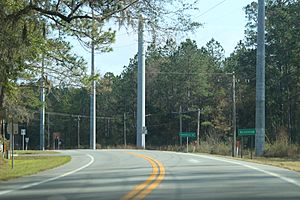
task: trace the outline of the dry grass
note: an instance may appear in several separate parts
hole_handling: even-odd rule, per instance
[[[270,165],[279,167],[295,171],[300,172],[300,159],[298,158],[279,158],[261,157],[255,157],[252,159],[248,158],[250,157],[247,157],[243,158],[238,158],[236,159],[262,164]]]
[[[29,150],[25,151],[21,150],[15,150],[14,153],[20,155],[27,154],[25,155],[30,154],[58,154],[60,153],[55,151],[49,150],[42,151],[40,150]]]

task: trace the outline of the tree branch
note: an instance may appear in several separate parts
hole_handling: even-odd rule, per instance
[[[99,21],[103,21],[107,19],[115,14],[125,10],[129,8],[131,6],[139,1],[140,0],[135,0],[133,1],[124,7],[120,9],[118,9],[107,14],[103,16],[98,18]],[[97,20],[97,17],[96,18]]]
[[[58,0],[57,4],[56,5],[56,11],[58,11],[60,2],[62,1],[60,0]]]
[[[72,10],[68,16],[69,18],[72,17],[72,16],[80,7],[81,6],[86,2],[84,1],[82,2],[77,4],[73,10],[72,8]]]
[[[56,5],[56,6],[55,10],[48,10],[40,7],[30,2],[30,4],[26,6],[22,9],[17,12],[14,13],[7,16],[7,18],[19,18],[19,17],[28,13],[33,10],[45,15],[55,16],[66,22],[70,23],[72,20],[79,19],[92,19],[92,16],[87,14],[83,15],[75,15],[74,17],[74,13],[87,1],[83,1],[77,4],[71,11],[67,16],[59,12],[59,5],[61,4],[61,0],[59,0]],[[127,9],[134,4],[138,2],[138,0],[134,0],[127,5],[120,9],[115,10],[107,14],[100,17],[94,17],[99,21],[103,21],[107,19],[115,14],[123,11]]]

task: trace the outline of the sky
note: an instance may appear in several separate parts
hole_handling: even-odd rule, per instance
[[[203,46],[213,38],[219,42],[223,47],[225,51],[225,56],[229,56],[233,51],[238,41],[244,39],[244,32],[246,21],[244,7],[254,0],[199,0],[198,5],[199,10],[194,15],[194,20],[203,24],[203,27],[200,28],[184,37],[177,38],[175,42],[180,43],[188,38],[196,41],[199,48]],[[133,58],[136,53],[138,48],[137,37],[137,33],[131,30],[120,30],[116,27],[117,32],[116,35],[116,41],[112,46],[113,50],[112,52],[97,54],[95,56],[95,63],[96,71],[102,75],[108,72],[111,72],[118,76],[123,71],[123,67],[128,65],[130,58]],[[83,49],[77,41],[72,40],[73,50],[76,54],[81,56],[88,62],[88,66],[90,66],[90,61],[91,57],[90,53]]]

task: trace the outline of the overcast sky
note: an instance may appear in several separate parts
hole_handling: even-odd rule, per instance
[[[203,46],[212,38],[220,42],[225,50],[225,55],[229,56],[238,42],[240,40],[244,38],[244,31],[246,22],[244,8],[248,4],[254,0],[199,0],[198,5],[199,9],[198,13],[195,13],[195,20],[204,24],[204,26],[198,29],[195,33],[191,34],[184,38],[177,38],[177,42],[179,43],[187,38],[189,38],[196,41],[198,46],[199,47]],[[134,57],[137,52],[137,33],[132,31],[118,30],[116,36],[116,42],[112,45],[113,49],[113,52],[98,54],[95,55],[95,63],[97,71],[103,76],[106,72],[112,72],[116,75],[121,73],[124,65],[128,65],[129,59]],[[84,57],[88,62],[90,67],[90,53],[84,50],[76,41],[72,40],[72,43],[74,47],[74,52],[79,55]]]

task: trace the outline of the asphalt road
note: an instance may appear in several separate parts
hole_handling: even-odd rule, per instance
[[[117,150],[99,150],[95,151],[85,150],[71,150],[62,152],[72,156],[72,161],[66,165],[31,176],[4,182],[0,182],[0,200],[33,200],[37,199],[46,200],[64,200],[68,199],[73,200],[82,199],[86,200],[133,199],[168,199],[172,200],[181,199],[220,199],[233,200],[247,199],[256,200],[260,199],[267,200],[300,200],[300,173],[274,167],[238,161],[205,155],[195,155],[191,154],[151,151]]]

